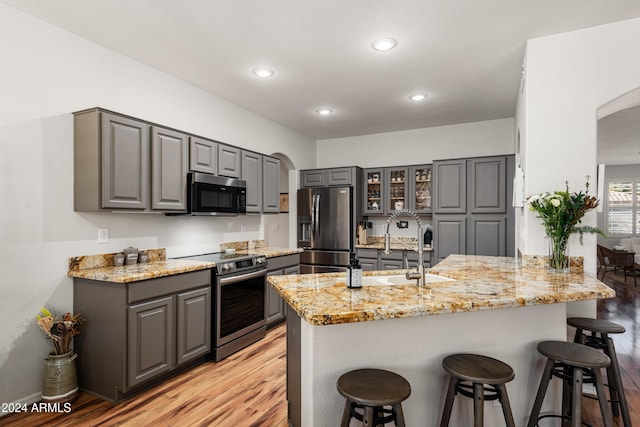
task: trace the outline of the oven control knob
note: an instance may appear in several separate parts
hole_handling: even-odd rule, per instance
[[[266,260],[265,258],[259,257],[260,258],[256,258],[256,264],[259,265],[264,264]]]
[[[227,263],[223,263],[225,264],[222,264],[222,269],[223,271],[227,271],[231,269],[231,264]]]

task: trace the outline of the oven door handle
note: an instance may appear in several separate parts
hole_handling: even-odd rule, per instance
[[[266,269],[256,271],[236,276],[226,277],[222,277],[218,278],[218,283],[222,286],[232,283],[236,283],[238,282],[255,278],[262,276],[266,276]]]

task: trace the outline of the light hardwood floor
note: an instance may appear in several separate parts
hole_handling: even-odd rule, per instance
[[[269,331],[266,338],[220,362],[215,363],[207,362],[171,379],[160,385],[128,400],[115,405],[84,393],[73,403],[73,412],[69,414],[17,414],[0,418],[0,425],[22,427],[50,426],[186,426],[247,427],[287,427],[286,385],[286,329],[284,324]],[[640,427],[640,328],[637,323],[640,318],[640,300],[638,288],[633,287],[633,278],[628,278],[626,283],[621,275],[607,273],[604,281],[616,290],[618,297],[598,303],[598,317],[608,319],[626,327],[626,334],[612,335],[617,350],[633,424]],[[584,398],[584,421],[595,427],[602,426],[597,402]],[[615,418],[615,426],[622,426],[621,419]],[[546,421],[545,427],[554,425]]]

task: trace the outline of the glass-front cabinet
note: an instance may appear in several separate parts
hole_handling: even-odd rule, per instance
[[[401,210],[407,208],[408,181],[407,177],[408,173],[408,167],[395,167],[393,168],[385,168],[386,195],[386,199],[388,202],[386,205],[386,213],[389,214],[396,210]]]
[[[409,167],[409,187],[408,208],[420,213],[431,213],[432,211],[431,197],[432,189],[432,165],[419,165]]]
[[[384,183],[384,168],[371,168],[369,169],[364,169],[364,183],[365,187],[364,198],[364,205],[363,214],[368,215],[382,215],[385,211],[385,204],[383,199],[385,186]]]

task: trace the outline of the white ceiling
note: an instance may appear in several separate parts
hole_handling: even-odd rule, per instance
[[[1,0],[0,1],[179,78],[209,92],[315,139],[350,136],[510,117],[514,115],[526,39],[637,17],[640,16],[640,1],[633,0],[323,0]],[[391,52],[375,52],[369,44],[378,37],[395,37],[399,45]],[[277,74],[261,81],[250,73],[257,66],[270,66]],[[407,96],[418,91],[426,91],[430,96],[422,103],[410,102]],[[331,116],[321,117],[313,112],[319,107],[329,107],[335,111]]]

